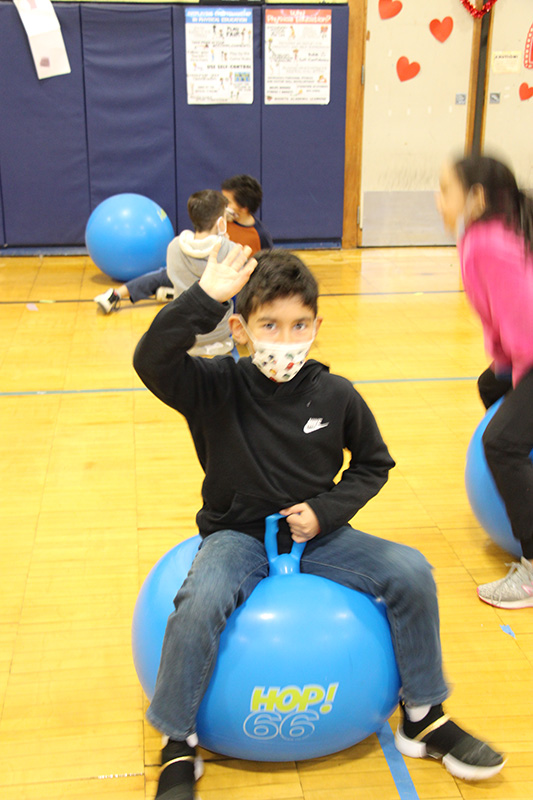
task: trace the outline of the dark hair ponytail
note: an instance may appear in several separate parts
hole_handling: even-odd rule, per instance
[[[519,224],[518,226],[531,250],[533,250],[533,198],[532,198],[522,191],[519,191]]]
[[[469,156],[455,163],[455,170],[466,192],[476,185],[482,185],[484,192],[486,208],[481,218],[485,220],[495,217],[502,217],[508,225],[524,238],[527,247],[533,252],[533,199],[518,188],[514,174],[504,163],[493,158],[485,156]]]

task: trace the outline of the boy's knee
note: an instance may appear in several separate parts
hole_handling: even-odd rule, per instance
[[[406,546],[399,552],[398,567],[396,577],[403,587],[409,587],[409,592],[435,593],[436,591],[431,565],[420,551]]]
[[[193,582],[186,581],[177,594],[174,603],[177,614],[182,622],[194,629],[198,625],[213,622],[218,623],[220,619],[229,615],[236,605],[235,598],[229,589],[218,583],[203,583],[199,585]]]

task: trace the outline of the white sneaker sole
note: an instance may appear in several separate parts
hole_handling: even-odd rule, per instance
[[[493,767],[484,767],[469,765],[458,760],[449,754],[442,757],[442,762],[446,769],[455,777],[465,780],[484,780],[492,777],[501,771],[506,762],[504,761],[500,764]],[[430,757],[440,761],[440,759],[427,753],[426,743],[415,741],[406,737],[399,726],[395,735],[395,744],[397,749],[402,755],[413,758],[419,758]]]
[[[491,599],[483,597],[478,590],[477,594],[481,601],[494,607],[506,609],[520,609],[533,607],[533,597],[524,598],[523,600],[511,601],[495,601]]]
[[[201,778],[204,773],[204,762],[200,755],[196,755],[194,763],[194,767],[195,781],[197,781]]]

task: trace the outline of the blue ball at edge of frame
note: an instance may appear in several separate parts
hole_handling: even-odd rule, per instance
[[[125,282],[165,266],[167,248],[174,235],[174,229],[166,213],[157,203],[142,195],[133,193],[123,193],[111,196],[99,204],[92,212],[87,223],[85,234],[86,245],[91,258],[99,269],[110,278],[121,282]]]
[[[197,718],[197,731],[202,747],[235,758],[260,761],[290,761],[315,758],[350,747],[380,729],[398,704],[400,682],[384,603],[323,578],[306,574],[273,574],[271,560],[271,574],[260,582],[246,602],[232,614],[221,636],[217,663]],[[174,609],[173,600],[189,570],[201,540],[198,535],[174,547],[155,565],[141,588],[133,616],[132,640],[135,669],[148,698],[153,696],[167,617]]]
[[[521,543],[513,536],[511,526],[504,503],[499,493],[486,460],[482,438],[486,428],[503,401],[503,397],[490,407],[474,432],[467,451],[465,471],[465,483],[468,499],[474,514],[478,522],[495,544],[519,559],[522,555]]]

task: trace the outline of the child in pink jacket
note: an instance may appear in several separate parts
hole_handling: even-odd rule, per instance
[[[482,322],[486,350],[492,358],[491,367],[481,376],[480,387],[485,405],[490,405],[500,393],[505,399],[485,430],[483,443],[488,464],[507,511],[514,536],[520,541],[523,555],[519,563],[514,563],[505,578],[477,587],[480,599],[496,607],[509,608],[533,607],[533,464],[528,456],[533,449],[533,200],[518,189],[514,175],[503,163],[489,157],[471,156],[452,164],[446,164],[441,171],[439,206],[445,225],[456,232],[465,292]],[[488,388],[493,393],[489,401],[482,391]]]

